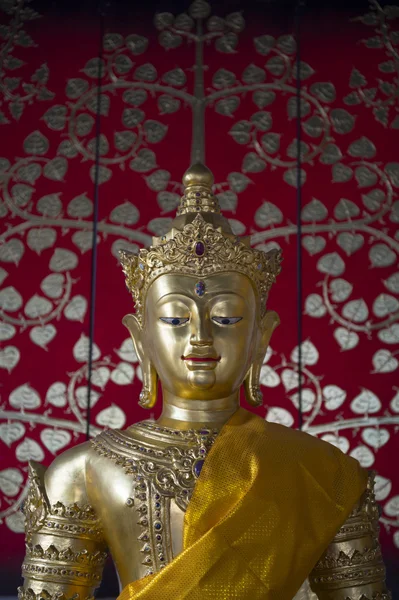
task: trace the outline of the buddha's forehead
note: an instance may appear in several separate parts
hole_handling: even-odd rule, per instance
[[[181,294],[195,298],[206,298],[210,296],[229,294],[235,294],[250,301],[255,301],[255,293],[252,285],[249,279],[246,275],[235,272],[224,272],[201,277],[197,277],[192,275],[176,274],[169,273],[159,276],[150,286],[147,293],[147,302],[156,302],[161,298],[170,294]]]

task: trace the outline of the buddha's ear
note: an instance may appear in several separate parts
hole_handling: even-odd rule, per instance
[[[251,406],[259,406],[263,403],[263,398],[259,383],[262,364],[274,330],[280,322],[278,314],[274,311],[267,311],[260,323],[260,333],[254,359],[248,372],[244,383],[246,399]]]
[[[143,331],[139,321],[137,317],[132,314],[128,314],[123,318],[122,322],[128,329],[132,339],[135,351],[141,365],[144,359],[143,336]]]
[[[148,352],[145,352],[143,341],[143,330],[137,317],[133,314],[129,314],[124,317],[122,322],[128,329],[134,344],[134,348],[140,363],[142,373],[143,387],[139,397],[139,405],[145,408],[150,409],[154,407],[157,401],[158,393],[158,377],[155,369],[151,362]]]

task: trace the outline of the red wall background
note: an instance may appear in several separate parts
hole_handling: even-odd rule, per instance
[[[149,416],[136,405],[140,388],[140,368],[120,319],[132,308],[116,256],[118,247],[140,247],[168,226],[180,194],[182,174],[189,165],[195,43],[189,36],[193,23],[184,11],[206,14],[206,4],[134,7],[118,2],[105,6],[101,17],[90,4],[72,5],[11,2],[2,2],[0,73],[0,330],[1,418],[0,509],[2,549],[2,593],[14,593],[23,554],[23,520],[19,509],[26,494],[27,461],[32,459],[49,463],[57,453],[85,439],[87,411],[87,369],[94,199],[98,192],[99,218],[92,391],[90,418],[92,436],[105,427],[121,427]],[[399,121],[399,9],[359,2],[354,8],[304,7],[301,22],[301,164],[303,280],[303,429],[335,444],[378,473],[376,491],[382,506],[382,540],[392,588],[396,585],[399,568],[399,480],[397,467],[399,418],[399,232],[399,165],[397,152]],[[282,323],[275,334],[262,373],[264,405],[257,413],[290,426],[298,426],[297,195],[296,181],[297,91],[296,46],[293,5],[292,4],[233,5],[233,13],[215,2],[204,30],[212,33],[205,46],[206,136],[207,164],[213,170],[221,205],[238,233],[252,234],[255,246],[283,248],[283,270],[268,304],[279,312]],[[96,117],[99,53],[103,55],[100,118]],[[99,144],[99,186],[95,186],[96,140]],[[177,21],[158,12],[172,12]],[[104,26],[102,50],[98,43]]]

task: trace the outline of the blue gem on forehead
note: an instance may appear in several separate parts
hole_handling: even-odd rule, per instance
[[[205,283],[202,281],[200,281],[195,284],[195,288],[194,289],[196,294],[200,297],[202,297],[205,293]]]

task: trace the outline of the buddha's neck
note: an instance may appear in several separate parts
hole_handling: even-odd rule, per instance
[[[184,430],[190,429],[213,428],[220,429],[229,419],[239,407],[239,391],[228,397],[214,400],[189,400],[174,395],[163,389],[163,408],[162,413],[157,422],[161,426]]]

